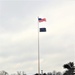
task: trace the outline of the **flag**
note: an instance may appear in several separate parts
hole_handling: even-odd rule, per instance
[[[38,21],[41,22],[46,22],[46,18],[38,18]]]
[[[46,28],[40,28],[40,32],[46,32]]]

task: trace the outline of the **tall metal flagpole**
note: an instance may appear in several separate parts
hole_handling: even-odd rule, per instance
[[[39,43],[39,20],[38,22],[38,75],[40,75],[40,54]],[[38,18],[39,18],[39,17],[38,16]]]
[[[39,43],[40,45],[39,41],[40,43],[39,39],[40,41],[39,36],[39,32],[46,32],[46,28],[43,28],[43,30],[39,30],[39,21],[40,20],[38,16],[38,75],[40,75],[40,47]],[[46,21],[45,17],[44,19],[43,17],[42,21],[40,21],[41,22]]]

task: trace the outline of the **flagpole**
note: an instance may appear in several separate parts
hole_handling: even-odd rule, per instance
[[[40,75],[40,38],[39,40],[40,36],[39,38],[39,32],[46,32],[46,28],[40,28],[40,31],[39,28],[39,22],[42,22],[47,20],[44,18],[42,19],[38,17],[38,75]]]
[[[39,42],[39,20],[38,22],[38,75],[40,75],[40,53]],[[39,17],[38,16],[38,18],[39,18]]]

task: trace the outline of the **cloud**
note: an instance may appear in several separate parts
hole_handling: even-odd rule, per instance
[[[75,22],[74,23],[75,15],[75,10],[73,10],[75,6],[75,3],[71,1],[72,2],[68,1],[59,2],[59,1],[56,3],[52,1],[42,1],[44,2],[36,1],[7,1],[9,2],[6,1],[2,2],[1,1],[0,17],[1,15],[0,19],[1,23],[0,21],[0,64],[2,68],[0,70],[4,69],[5,70],[11,73],[18,71],[23,71],[23,70],[27,72],[28,73],[33,73],[37,72],[37,67],[38,43],[38,23],[37,25],[38,21],[37,15],[39,14],[39,17],[44,17],[48,20],[47,21],[43,23],[39,23],[40,28],[42,25],[46,27],[47,31],[46,33],[39,33],[40,37],[39,36],[40,43],[39,41],[40,47],[40,51],[41,69],[42,69],[46,72],[56,70],[58,69],[60,72],[60,68],[62,72],[63,71],[63,67],[62,69],[63,64],[67,62],[75,60],[74,59],[74,52],[75,46],[74,48],[75,42]],[[44,66],[45,65],[47,66]]]

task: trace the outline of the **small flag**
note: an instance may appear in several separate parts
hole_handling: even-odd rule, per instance
[[[40,32],[46,32],[46,28],[40,28]]]
[[[39,23],[40,22],[44,22],[45,21],[46,23],[46,18],[38,18]]]

